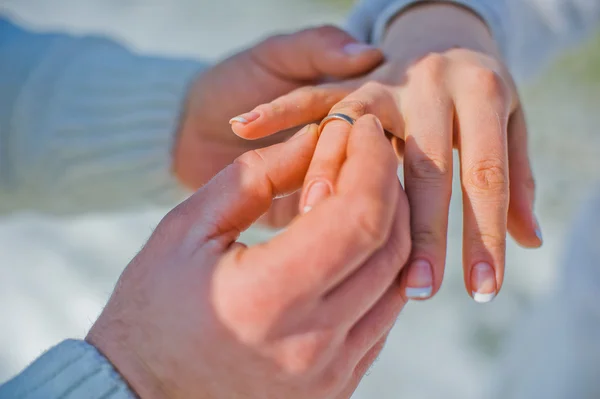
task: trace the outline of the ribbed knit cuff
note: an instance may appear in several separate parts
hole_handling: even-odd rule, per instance
[[[0,387],[0,399],[130,399],[138,397],[130,389],[113,367],[94,347],[83,341],[75,340],[66,340],[46,352],[20,374]]]
[[[13,176],[20,189],[19,201],[27,203],[29,198],[37,198],[33,208],[39,209],[39,196],[43,197],[45,210],[59,212],[120,209],[148,205],[173,205],[186,194],[171,174],[171,152],[183,102],[190,82],[203,66],[193,61],[138,56],[109,40],[96,38],[58,40],[26,83],[14,111],[9,152]]]
[[[384,37],[387,27],[393,18],[408,8],[420,3],[451,3],[460,5],[471,10],[480,16],[486,23],[490,29],[495,39],[498,43],[503,54],[505,54],[505,28],[503,19],[499,16],[507,15],[506,5],[504,1],[498,0],[402,0],[393,0],[382,10],[373,10],[379,12],[376,18],[369,18],[368,14],[360,17],[366,21],[373,20],[373,25],[363,24],[361,29],[368,29],[362,36],[367,38],[368,43],[379,45]],[[424,30],[423,35],[427,34]]]

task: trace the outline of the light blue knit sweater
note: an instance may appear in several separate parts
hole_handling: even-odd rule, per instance
[[[0,213],[31,209],[57,213],[75,213],[87,210],[121,209],[139,205],[140,198],[145,203],[169,205],[184,195],[169,172],[171,142],[188,82],[204,66],[197,62],[136,55],[111,40],[98,37],[76,37],[54,34],[40,34],[26,31],[0,18]]]
[[[193,75],[205,67],[200,63],[183,60],[172,60],[135,55],[112,41],[100,38],[81,38],[27,32],[0,18],[0,212],[31,208],[57,212],[76,212],[85,209],[121,208],[138,205],[141,198],[145,203],[171,204],[183,194],[169,173],[171,141],[187,85]],[[489,25],[500,44],[506,59],[519,79],[533,72],[561,49],[583,37],[600,22],[600,1],[593,0],[442,0],[466,5],[481,15]],[[0,399],[55,399],[60,398],[119,399],[136,397],[107,360],[93,347],[82,341],[66,340],[45,353],[23,372],[0,387]],[[362,0],[355,7],[348,24],[348,30],[361,40],[378,43],[390,18],[415,1],[399,0]]]

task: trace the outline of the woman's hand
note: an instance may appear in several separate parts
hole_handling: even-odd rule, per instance
[[[141,398],[271,398],[302,399],[349,398],[380,351],[406,300],[398,285],[398,276],[410,253],[408,203],[396,174],[397,165],[395,156],[375,118],[368,115],[357,122],[351,131],[347,125],[343,167],[329,177],[334,193],[314,207],[313,211],[296,219],[287,230],[265,243],[248,247],[236,242],[239,234],[269,208],[274,197],[299,190],[317,143],[317,126],[310,126],[287,142],[244,154],[164,218],[146,245],[124,271],[108,304],[87,337],[112,363]]]
[[[501,61],[494,43],[484,23],[470,11],[451,5],[432,4],[415,7],[396,18],[389,28],[384,43],[387,61],[365,78],[302,88],[253,110],[259,117],[248,123],[235,123],[232,128],[241,137],[255,139],[283,129],[323,118],[329,113],[343,113],[355,118],[367,113],[377,114],[386,129],[394,134],[396,147],[404,162],[405,183],[411,207],[411,227],[413,246],[410,265],[402,277],[407,296],[417,299],[428,298],[438,290],[442,281],[445,261],[449,203],[452,187],[453,147],[458,148],[461,166],[460,172],[464,197],[464,270],[466,287],[477,302],[488,302],[498,293],[503,281],[507,229],[518,242],[525,246],[536,247],[541,244],[541,235],[533,212],[534,186],[527,151],[527,135],[525,121],[513,80]],[[335,134],[332,122],[324,128],[307,180],[326,175],[337,161],[342,138]],[[299,209],[310,205],[305,197]],[[429,29],[423,38],[423,26]]]
[[[194,190],[201,186],[245,151],[266,146],[286,139],[298,129],[289,130],[273,137],[255,142],[248,142],[232,134],[229,124],[230,117],[308,84],[315,84],[326,79],[330,80],[347,78],[368,72],[378,65],[384,57],[379,49],[357,42],[346,33],[335,27],[325,26],[291,34],[271,37],[252,48],[237,54],[200,74],[191,87],[185,106],[174,151],[173,171],[183,184]],[[273,208],[262,220],[272,226],[286,225],[296,213],[299,197],[295,195],[275,202]]]

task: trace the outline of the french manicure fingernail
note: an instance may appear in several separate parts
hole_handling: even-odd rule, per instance
[[[487,303],[493,300],[496,295],[496,279],[495,272],[491,265],[485,262],[481,262],[474,265],[472,269],[470,278],[471,280],[472,296],[476,303]]]
[[[543,237],[540,225],[539,226],[539,222],[536,217],[535,221],[536,227],[536,228],[535,232],[536,236],[539,240],[542,244],[543,242]]]
[[[316,180],[308,184],[305,198],[304,205],[302,209],[302,213],[306,213],[310,211],[317,203],[326,198],[331,194],[331,190],[330,185],[326,182],[322,180]]]
[[[358,55],[365,52],[375,49],[376,48],[368,44],[356,42],[352,42],[347,44],[346,44],[343,49],[346,54],[351,55]]]
[[[230,119],[229,123],[232,124],[236,122],[239,123],[246,124],[252,122],[256,120],[260,117],[260,114],[256,112],[249,112],[244,114],[243,114]]]
[[[433,288],[433,274],[431,264],[425,260],[416,260],[410,264],[407,274],[405,293],[406,296],[411,299],[423,299],[428,298],[431,296]]]

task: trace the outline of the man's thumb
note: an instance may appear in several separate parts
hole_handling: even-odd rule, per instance
[[[255,58],[263,66],[283,77],[296,80],[309,81],[317,80],[327,77],[347,78],[363,74],[368,72],[382,62],[383,54],[380,50],[372,46],[358,42],[347,33],[340,29],[332,26],[324,26],[305,30],[295,33],[270,37],[250,50]]]
[[[300,131],[287,142],[276,144],[266,148],[250,151],[237,158],[233,163],[224,169],[180,206],[182,211],[199,230],[204,237],[228,236],[235,240],[238,234],[245,230],[269,209],[274,198],[286,195],[298,190],[302,185],[318,140],[317,126],[309,125]]]

